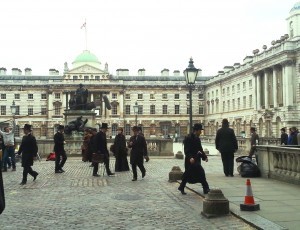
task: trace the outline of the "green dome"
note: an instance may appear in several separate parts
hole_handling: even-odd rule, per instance
[[[75,67],[87,64],[97,67],[100,66],[101,63],[100,62],[96,56],[88,50],[84,50],[81,54],[76,57],[72,64],[73,64],[74,68]]]

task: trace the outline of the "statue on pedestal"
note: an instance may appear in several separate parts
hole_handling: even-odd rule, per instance
[[[70,134],[73,132],[71,131],[83,132],[84,130],[85,125],[88,121],[88,119],[83,120],[82,117],[83,116],[81,116],[76,119],[77,120],[71,121],[67,124],[69,125],[66,125],[64,130],[65,134]]]
[[[88,104],[88,94],[89,96],[88,90],[83,87],[83,84],[79,84],[79,88],[76,90],[75,94],[69,101],[69,108],[72,110],[90,110],[96,107],[94,102],[89,102]]]

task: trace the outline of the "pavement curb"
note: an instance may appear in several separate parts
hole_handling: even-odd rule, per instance
[[[251,212],[241,211],[239,206],[229,201],[229,203],[230,213],[236,217],[240,219],[246,223],[260,230],[264,230],[268,229],[273,230],[287,230],[287,229],[259,215],[254,212]],[[188,186],[185,187],[205,199],[205,195],[199,192]],[[178,184],[181,181],[177,181]]]

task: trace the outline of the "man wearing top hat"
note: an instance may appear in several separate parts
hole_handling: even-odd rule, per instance
[[[201,183],[203,188],[203,193],[206,194],[210,191],[209,186],[206,180],[205,172],[201,165],[201,159],[207,162],[208,159],[202,148],[201,142],[199,137],[203,129],[201,124],[194,124],[193,128],[193,132],[187,136],[184,141],[185,164],[185,171],[182,177],[182,181],[178,189],[184,196],[185,194],[184,189],[187,183]]]
[[[66,153],[64,147],[65,142],[64,135],[64,127],[63,125],[59,125],[56,133],[54,136],[54,144],[55,160],[55,173],[61,173],[65,172],[63,169],[63,167],[67,159]]]
[[[27,177],[29,173],[33,178],[33,181],[35,181],[38,175],[39,174],[30,167],[33,165],[34,156],[35,157],[37,156],[38,148],[36,140],[34,136],[32,135],[31,130],[31,125],[27,124],[25,124],[23,130],[25,135],[23,136],[21,144],[17,153],[19,156],[22,152],[22,158],[23,176],[22,183],[21,181],[20,185],[25,185],[27,182]]]
[[[106,170],[107,175],[109,176],[113,176],[115,174],[113,173],[112,173],[109,167],[109,152],[107,146],[106,131],[107,133],[108,128],[108,124],[106,123],[102,123],[102,127],[101,125],[99,132],[96,135],[94,141],[93,154],[104,154],[104,162]],[[93,176],[99,177],[98,172],[99,163],[94,163]]]

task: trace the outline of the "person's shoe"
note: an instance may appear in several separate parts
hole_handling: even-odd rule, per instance
[[[233,177],[235,176],[232,174],[228,176]]]
[[[184,188],[180,187],[178,187],[178,189],[181,193],[182,195],[186,195],[188,193],[184,192]]]
[[[224,175],[227,177],[230,175],[226,174]]]
[[[38,175],[39,175],[36,171],[36,173],[33,177],[33,181],[35,181]]]
[[[133,178],[132,181],[137,181],[137,178]]]
[[[65,170],[61,169],[60,170],[61,172],[65,172]]]
[[[12,171],[16,171],[16,168],[12,168]]]
[[[55,173],[64,173],[60,170],[56,170]]]
[[[18,185],[25,185],[26,183],[27,182],[23,181]]]
[[[209,188],[205,188],[207,189],[203,189],[203,193],[206,194],[208,194],[210,190]]]
[[[111,173],[107,173],[108,176],[115,176],[115,173],[109,172]]]
[[[100,177],[100,175],[98,174],[93,174],[94,177]]]
[[[142,178],[144,178],[146,174],[146,170],[143,174],[142,172]]]

